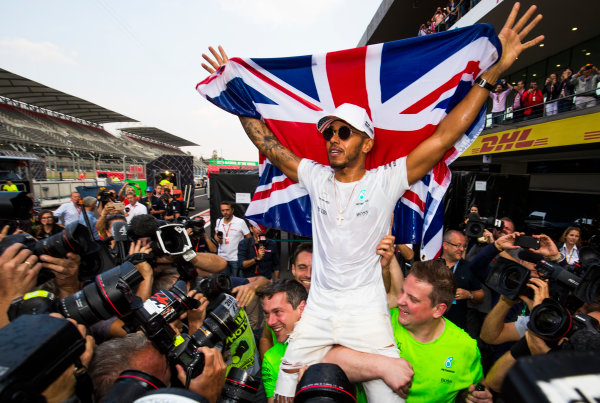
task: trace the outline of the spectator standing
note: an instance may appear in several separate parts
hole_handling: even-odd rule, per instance
[[[92,232],[94,240],[99,241],[100,239],[99,234],[96,227],[97,220],[94,213],[96,209],[97,203],[97,199],[91,196],[88,196],[83,199],[83,208],[84,208],[83,212],[87,215]],[[79,224],[87,226],[84,214],[80,214],[79,219]]]
[[[530,83],[530,89],[524,92],[522,99],[522,105],[526,108],[523,113],[525,119],[536,118],[542,116],[543,110],[541,106],[543,102],[543,97],[542,92],[538,89],[538,85],[536,80],[532,80]]]
[[[580,68],[580,70],[571,78],[571,83],[575,85],[575,92],[576,96],[575,103],[576,109],[579,110],[594,106],[597,104],[595,93],[600,77],[600,72],[593,64],[586,64]]]
[[[156,218],[160,219],[164,213],[164,209],[162,209],[162,204],[159,197],[154,194],[154,190],[150,185],[146,189],[146,196],[141,199],[141,204],[145,205],[149,213]]]
[[[441,26],[445,18],[441,7],[437,7],[436,11],[432,17],[431,20],[432,24],[431,25],[433,31],[436,32],[440,32]]]
[[[35,238],[39,240],[47,238],[62,231],[62,228],[56,224],[53,213],[49,210],[42,210],[39,214],[38,219],[40,224],[37,229],[35,234]]]
[[[545,106],[546,116],[550,116],[555,115],[558,111],[558,106],[557,102],[549,102],[552,101],[556,101],[560,96],[560,87],[555,73],[552,73],[546,80],[545,85],[542,91],[543,94],[546,95],[546,102]]]
[[[235,216],[234,211],[233,203],[229,201],[224,201],[220,203],[221,214],[224,216],[216,221],[215,230],[215,239],[219,245],[218,250],[218,255],[224,258],[227,262],[226,274],[233,276],[239,277],[238,256],[238,246],[240,242],[244,237],[248,238],[252,236],[244,220]]]
[[[78,203],[81,199],[81,195],[77,192],[72,192],[70,197],[71,201],[67,203],[62,204],[54,213],[55,217],[57,217],[60,224],[65,225],[65,226],[73,222],[77,222],[82,210]]]
[[[467,241],[465,236],[460,231],[450,230],[443,235],[442,252],[442,258],[445,262],[446,266],[453,272],[457,288],[453,301],[444,316],[466,332],[467,328],[467,318],[468,308],[467,301],[476,304],[481,304],[484,299],[484,293],[481,283],[473,276],[468,262],[462,258],[467,246]]]
[[[489,96],[492,100],[492,116],[493,124],[500,124],[504,119],[504,115],[506,108],[506,99],[509,93],[512,91],[513,87],[503,79],[501,83],[497,83],[495,92],[490,92]]]
[[[579,262],[579,249],[577,248],[581,246],[581,235],[579,227],[570,226],[564,231],[559,240],[562,244],[559,248],[559,252],[563,254],[568,265],[569,264],[574,264]]]
[[[2,187],[2,191],[18,191],[18,189],[16,185],[11,182],[13,181],[9,180],[6,180],[6,182]]]
[[[573,74],[572,70],[570,68],[566,68],[563,72],[561,76],[561,80],[559,86],[559,92],[558,109],[559,113],[561,113],[572,109],[573,103],[572,97],[574,93],[574,84],[570,81]]]
[[[133,193],[128,193],[126,197],[129,203],[125,208],[125,215],[127,223],[130,223],[132,218],[138,215],[148,214],[147,209],[142,203],[137,202],[137,196]]]
[[[516,92],[513,102],[513,121],[520,121],[523,117],[523,109],[522,98],[524,94],[525,90],[525,83],[523,80],[519,80],[513,88]]]
[[[254,226],[250,226],[251,237],[242,239],[238,245],[238,266],[243,277],[248,278],[254,277],[259,275],[267,278],[276,280],[279,278],[280,268],[279,256],[275,242],[271,239],[267,239],[262,231],[258,228]]]
[[[458,4],[456,0],[450,0],[447,5],[445,9],[448,15],[447,26],[450,27],[457,21],[458,13]]]
[[[427,35],[427,28],[425,24],[421,24],[421,26],[418,32],[418,36],[422,36]]]

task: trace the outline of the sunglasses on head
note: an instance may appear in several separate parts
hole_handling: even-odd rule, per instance
[[[351,127],[344,125],[345,126],[340,126],[337,130],[337,136],[342,140],[347,140],[350,136],[352,132],[353,131]],[[324,137],[326,141],[330,141],[335,133],[335,132],[332,126],[329,127],[323,131],[323,137]]]

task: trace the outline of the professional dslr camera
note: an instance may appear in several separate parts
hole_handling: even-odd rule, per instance
[[[491,217],[481,217],[476,213],[470,213],[467,218],[465,230],[465,236],[473,238],[478,238],[482,236],[485,229],[496,229],[500,230],[504,228],[504,224],[502,220]]]
[[[176,219],[177,223],[182,224],[186,229],[191,228],[192,230],[192,235],[197,236],[203,236],[205,232],[205,227],[206,223],[204,219],[200,218],[199,220],[195,220],[190,218],[186,216],[181,216]]]

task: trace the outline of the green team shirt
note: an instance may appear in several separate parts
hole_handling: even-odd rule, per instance
[[[398,307],[390,310],[395,340],[400,352],[400,356],[408,361],[413,367],[415,373],[406,403],[423,402],[454,402],[459,391],[479,382],[483,376],[479,351],[475,340],[449,320],[445,320],[445,328],[441,336],[432,343],[419,343],[398,321]]]
[[[263,382],[267,398],[273,397],[277,381],[280,363],[287,349],[287,343],[274,342],[274,346],[265,353],[262,365],[262,374]],[[361,384],[355,384],[357,395],[357,403],[367,403],[366,396]]]

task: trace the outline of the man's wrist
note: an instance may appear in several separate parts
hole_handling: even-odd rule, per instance
[[[499,252],[503,252],[505,250],[496,242],[498,241],[494,241],[493,243],[495,247]]]

